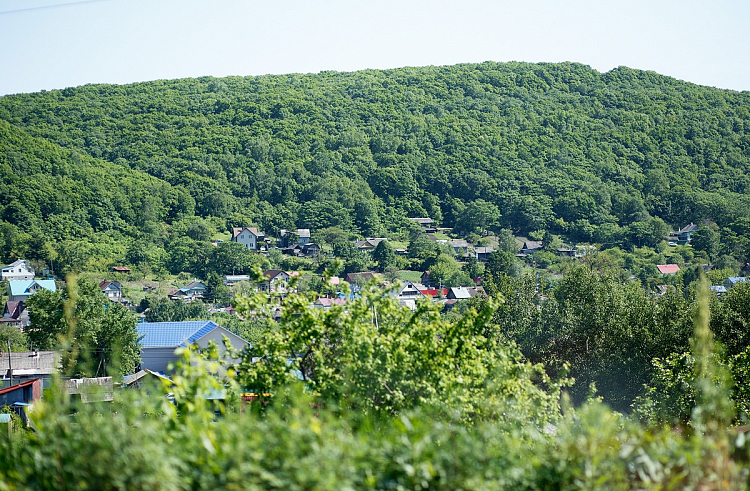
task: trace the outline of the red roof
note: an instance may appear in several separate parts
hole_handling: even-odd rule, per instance
[[[678,265],[674,264],[668,264],[666,265],[657,265],[658,269],[661,274],[674,274],[681,270],[680,269]]]
[[[42,376],[34,379],[30,380],[14,385],[1,389],[0,390],[0,395],[6,394],[25,387],[33,385],[34,383],[42,380]]]
[[[443,296],[446,296],[448,292],[448,289],[444,288],[442,289],[427,289],[419,290],[422,294],[431,296],[433,297],[438,296],[441,291]]]

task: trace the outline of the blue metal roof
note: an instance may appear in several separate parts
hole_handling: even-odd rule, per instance
[[[145,348],[152,347],[169,347],[188,346],[207,334],[219,326],[215,322],[205,320],[203,321],[167,322],[146,322],[137,324],[138,333],[144,336],[141,341],[141,346]]]
[[[10,289],[11,296],[25,295],[29,294],[29,288],[36,283],[39,286],[52,292],[56,292],[56,285],[54,280],[10,280],[8,282]]]

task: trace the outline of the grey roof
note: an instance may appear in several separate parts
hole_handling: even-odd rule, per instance
[[[476,254],[490,254],[495,251],[493,247],[475,247],[475,250],[474,248]]]
[[[543,241],[525,241],[523,245],[522,250],[530,250],[541,249],[543,246]]]
[[[28,262],[22,259],[19,259],[10,264],[1,268],[2,270],[14,268],[14,267],[22,265]]]
[[[422,224],[432,224],[433,220],[431,218],[425,217],[421,217],[423,218],[409,218],[409,220]]]
[[[212,321],[187,321],[183,322],[148,322],[137,324],[138,333],[142,336],[141,343],[142,347],[146,348],[157,347],[186,347],[220,326]]]
[[[249,281],[250,277],[249,275],[225,275],[225,281]]]
[[[452,287],[449,292],[457,299],[468,299],[472,297],[471,293],[467,287]]]
[[[165,376],[157,372],[147,369],[143,369],[138,372],[134,374],[123,376],[122,386],[129,386],[134,384],[138,382],[145,377],[150,375],[151,376],[162,380],[166,382],[172,383],[172,380]]]
[[[57,351],[26,351],[22,352],[10,352],[10,364],[15,375],[48,375],[53,373],[58,370],[60,357]],[[0,353],[0,375],[7,379],[9,367],[9,355],[5,350]]]
[[[311,234],[310,229],[296,229],[296,233],[297,237],[303,238],[304,237],[310,238]],[[285,237],[286,235],[290,233],[290,230],[282,229],[278,232],[281,237]]]
[[[746,277],[731,277],[727,278],[726,283],[731,286],[738,283],[745,282],[750,282],[750,278]]]
[[[682,228],[675,233],[677,234],[681,234],[688,233],[694,231],[699,227],[693,223],[690,223],[690,224]]]

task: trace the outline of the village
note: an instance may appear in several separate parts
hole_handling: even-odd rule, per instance
[[[137,320],[136,328],[139,336],[140,361],[135,372],[118,379],[111,376],[65,379],[64,390],[72,397],[85,401],[112,400],[114,390],[140,386],[147,379],[169,384],[170,370],[178,358],[174,350],[190,346],[205,350],[212,342],[224,350],[223,339],[227,339],[234,350],[241,351],[252,343],[233,327],[244,321],[232,303],[235,296],[264,291],[274,300],[273,317],[280,318],[287,294],[308,292],[311,307],[318,309],[343,309],[369,285],[381,287],[401,305],[415,311],[420,300],[438,304],[445,314],[465,302],[486,295],[483,281],[490,268],[507,267],[507,257],[536,271],[537,263],[550,254],[567,263],[584,260],[597,249],[589,245],[569,246],[555,238],[554,250],[542,240],[486,234],[473,243],[465,238],[450,238],[450,230],[437,228],[430,218],[411,218],[413,237],[408,243],[383,237],[358,239],[341,246],[323,248],[314,241],[310,229],[280,230],[278,237],[270,238],[255,227],[234,227],[229,241],[259,257],[299,258],[297,270],[266,269],[258,279],[248,272],[225,271],[219,284],[195,278],[182,284],[138,278],[129,266],[114,265],[106,277],[98,277],[97,286],[107,301],[126,307]],[[56,350],[12,350],[9,340],[6,346],[0,346],[0,403],[25,418],[26,410],[42,397],[43,391],[60,372],[61,356]],[[47,270],[37,273],[28,261],[20,259],[2,268],[2,283],[8,287],[0,328],[24,331],[34,330],[26,304],[29,298],[43,290],[54,292],[64,287],[64,281]],[[300,269],[338,259],[334,252],[343,250],[365,257],[372,269],[346,272],[341,276]],[[395,270],[393,263],[415,257],[406,246],[420,247],[426,243],[436,272],[446,260],[456,269],[453,273]],[[670,247],[689,247],[695,225],[691,224],[665,237]],[[201,306],[191,314],[164,317],[158,313],[157,298],[176,306]],[[679,264],[657,264],[656,268],[664,283],[656,286],[654,294],[664,294],[669,289],[668,278],[680,272]],[[736,284],[749,281],[747,277],[732,276],[710,289],[719,297]],[[212,245],[220,248],[222,240],[215,240]],[[539,291],[539,302],[545,301],[544,293]],[[86,395],[93,388],[97,396]]]

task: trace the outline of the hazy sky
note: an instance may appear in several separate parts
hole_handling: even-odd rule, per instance
[[[0,0],[0,94],[37,91],[93,83],[120,83],[184,77],[275,74],[297,72],[341,71],[491,61],[580,62],[604,72],[621,65],[650,70],[699,84],[739,90],[750,90],[750,0],[465,0],[459,1],[255,0]]]

